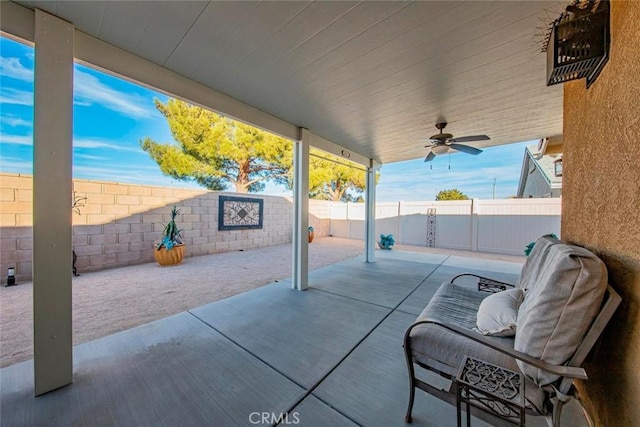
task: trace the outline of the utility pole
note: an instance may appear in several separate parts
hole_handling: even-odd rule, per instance
[[[496,193],[496,182],[497,178],[494,178],[493,183],[493,199],[495,199]]]

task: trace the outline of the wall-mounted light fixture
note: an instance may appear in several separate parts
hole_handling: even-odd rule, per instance
[[[588,87],[595,81],[608,59],[610,40],[610,13],[608,0],[588,0],[582,1],[574,0],[556,20],[551,24],[543,50],[547,52],[547,86],[578,79],[586,78]]]
[[[350,158],[350,152],[347,152],[349,151],[343,149],[342,151],[341,149],[341,155],[346,158]]]
[[[560,158],[554,161],[554,173],[556,177],[561,177],[562,175],[563,167],[562,158]]]

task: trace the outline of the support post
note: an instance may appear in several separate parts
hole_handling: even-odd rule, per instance
[[[34,370],[35,394],[39,395],[72,383],[72,207],[72,148],[73,114],[74,26],[52,15],[36,9],[35,15],[34,128],[33,277],[34,338]]]
[[[308,288],[308,244],[309,186],[309,148],[310,134],[307,129],[301,129],[300,140],[295,142],[294,147],[294,161],[293,165],[294,171],[294,210],[293,233],[293,260],[292,275],[293,289],[300,290],[304,290]]]
[[[365,232],[365,255],[367,264],[375,262],[376,229],[375,228],[375,180],[377,167],[374,161],[370,160],[366,173],[366,201]]]
[[[480,202],[478,198],[472,199],[471,212],[471,233],[470,250],[475,252],[478,251],[478,244],[479,224]]]

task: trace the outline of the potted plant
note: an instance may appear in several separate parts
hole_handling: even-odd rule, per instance
[[[308,241],[310,244],[313,240],[314,238],[314,228],[311,226],[309,226],[308,229]]]
[[[180,234],[182,230],[178,229],[175,220],[180,211],[175,205],[170,212],[171,217],[164,229],[164,238],[157,244],[154,252],[155,258],[161,266],[167,266],[176,265],[181,263],[184,255],[184,243],[182,242]]]
[[[389,250],[391,250],[393,245],[395,244],[395,241],[392,234],[387,235],[381,234],[380,236],[380,240],[378,243],[380,249]]]

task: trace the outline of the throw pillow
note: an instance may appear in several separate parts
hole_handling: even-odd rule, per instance
[[[480,305],[477,314],[477,327],[473,329],[484,335],[504,337],[515,335],[516,329],[518,309],[524,298],[524,291],[518,287],[493,294],[484,299]]]

